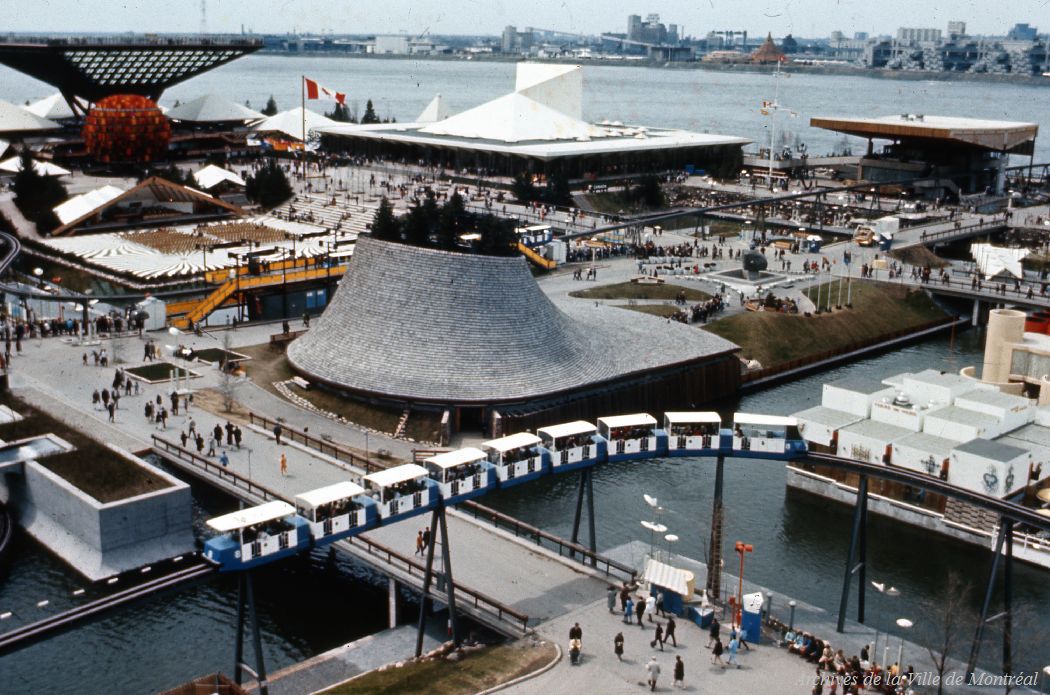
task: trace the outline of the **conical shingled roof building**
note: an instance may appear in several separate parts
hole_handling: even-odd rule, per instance
[[[435,250],[362,237],[357,243],[351,264],[328,308],[311,330],[288,346],[288,358],[295,370],[310,380],[348,395],[375,401],[433,408],[479,408],[533,415],[546,411],[547,420],[564,415],[594,417],[586,398],[600,390],[606,408],[622,400],[636,407],[647,405],[630,397],[643,384],[655,410],[698,403],[735,393],[740,370],[734,344],[697,329],[586,301],[572,300],[579,308],[566,313],[541,291],[522,257],[497,257]],[[568,412],[562,408],[568,401],[576,404]],[[518,429],[532,423],[518,419]]]
[[[753,52],[751,56],[751,62],[758,64],[774,64],[785,59],[785,54],[778,48],[770,33],[767,37],[766,41]]]

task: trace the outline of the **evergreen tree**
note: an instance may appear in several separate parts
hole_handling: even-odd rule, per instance
[[[529,174],[525,172],[519,172],[515,174],[512,184],[512,192],[516,200],[521,203],[526,203],[531,202],[539,198],[538,192]]]
[[[293,195],[293,191],[284,172],[272,158],[268,163],[255,174],[248,177],[245,190],[247,196],[265,208],[270,208],[284,202]]]
[[[543,196],[544,201],[552,205],[557,205],[566,206],[571,205],[573,201],[567,178],[562,174],[557,172],[549,176]]]
[[[478,230],[481,235],[481,243],[479,249],[481,253],[494,256],[513,256],[517,254],[517,236],[514,229],[514,225],[511,221],[500,219],[493,215],[485,215],[478,218]]]
[[[350,112],[349,108],[344,104],[336,103],[332,111],[325,114],[329,119],[339,122],[344,122],[349,123],[356,122]]]
[[[442,208],[439,216],[437,238],[437,247],[446,250],[455,250],[458,245],[458,238],[464,226],[465,216],[465,206],[461,196],[455,191]]]
[[[400,241],[400,232],[398,222],[394,216],[392,207],[385,195],[381,200],[372,222],[371,232],[373,237],[379,239],[387,241]]]
[[[663,208],[665,201],[664,194],[658,177],[650,174],[645,176],[640,180],[638,185],[635,190],[635,195],[642,205],[651,209]]]
[[[48,233],[61,224],[52,209],[68,197],[64,186],[54,177],[41,175],[35,169],[35,164],[29,149],[25,147],[20,154],[20,171],[14,176],[13,185],[16,205],[27,219],[35,223],[40,233]]]
[[[369,99],[366,104],[365,112],[361,119],[361,124],[369,124],[380,123],[380,119],[376,115],[371,99]]]
[[[411,245],[422,247],[430,246],[430,223],[433,218],[428,218],[427,209],[422,205],[417,203],[410,210],[404,221],[404,230],[405,242]]]
[[[272,116],[278,114],[278,108],[277,104],[273,95],[271,95],[268,100],[265,107],[262,111],[262,114],[266,116]]]

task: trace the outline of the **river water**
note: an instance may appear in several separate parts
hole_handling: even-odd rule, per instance
[[[125,609],[63,635],[0,658],[0,693],[30,692],[139,693],[158,690],[218,669],[230,673],[233,652],[235,583],[226,577]],[[272,92],[282,109],[298,104],[300,73],[348,93],[361,104],[372,97],[380,115],[410,121],[438,91],[459,111],[512,89],[514,65],[494,63],[254,56],[216,70],[169,90],[165,103],[215,91],[259,108]],[[775,590],[830,609],[836,609],[848,539],[849,510],[786,491],[784,469],[775,463],[733,460],[726,465],[726,543],[743,540],[754,545],[746,576]],[[367,570],[317,553],[303,560],[280,563],[261,572],[257,591],[270,671],[384,627],[386,606],[383,590]],[[773,78],[763,74],[591,66],[585,69],[585,116],[738,135],[762,141],[768,121],[758,114],[758,104],[772,94]],[[901,81],[833,76],[793,76],[782,82],[781,101],[799,113],[777,125],[806,141],[814,154],[840,147],[840,137],[807,127],[809,115],[868,116],[906,111],[1031,121],[1050,126],[1043,89],[1005,84]],[[707,460],[673,459],[602,466],[595,474],[600,549],[646,537],[638,522],[650,516],[641,494],[653,494],[667,510],[661,521],[681,538],[674,551],[703,560],[710,514],[713,468]],[[988,561],[988,552],[875,518],[869,538],[870,577],[897,586],[903,594],[892,606],[870,596],[870,610],[888,622],[899,615],[912,618],[920,635],[925,627],[918,599],[938,595],[947,572],[954,569],[980,584]],[[887,375],[931,367],[953,371],[980,360],[980,333],[960,335],[950,351],[948,338],[937,338],[745,397],[740,409],[785,414],[819,403],[822,382],[851,374]],[[0,581],[0,613],[12,609],[21,624],[73,604],[71,592],[83,582],[64,565],[25,537],[18,542],[7,574]],[[575,497],[573,477],[549,478],[487,498],[484,502],[550,531],[568,536]],[[1046,573],[1023,567],[1016,572],[1015,602],[1026,610],[1042,609],[1050,600]],[[19,102],[49,94],[49,87],[1,67],[0,98]],[[199,485],[194,485],[197,521],[232,509],[230,499]],[[1021,648],[1020,659],[1037,668],[1045,657]],[[1043,617],[1033,623],[1041,636],[1050,635],[1050,620]],[[1050,160],[1050,148],[1040,144],[1036,161]],[[39,610],[35,602],[45,599],[52,604]]]

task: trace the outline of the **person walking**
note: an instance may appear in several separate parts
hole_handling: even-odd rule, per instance
[[[282,445],[281,438],[282,432],[283,432],[282,428],[280,424],[276,424],[273,429],[273,433],[275,437],[276,443],[278,446]]]
[[[648,677],[648,683],[652,692],[656,690],[657,681],[660,674],[660,666],[656,659],[655,655],[651,656],[649,661],[646,665],[646,669]]]
[[[656,597],[650,594],[646,599],[645,610],[645,614],[648,618],[649,623],[654,623],[654,615],[656,611]]]
[[[92,404],[94,409],[97,410],[99,409],[99,405],[101,401],[101,396],[99,390],[95,389],[92,394]]]
[[[583,632],[578,622],[576,622],[573,627],[569,631],[569,640],[579,640],[582,647],[582,636]]]
[[[189,437],[185,431],[180,431],[180,439],[182,447],[186,448]]]
[[[280,473],[283,477],[287,475],[287,461],[285,453],[282,452],[280,458]]]
[[[720,639],[716,637],[714,643],[712,650],[712,664],[720,665],[724,669],[726,665],[722,658],[722,656],[724,649]]]
[[[416,555],[422,555],[423,551],[423,537],[422,530],[417,531],[416,544]]]
[[[732,637],[728,644],[729,657],[727,663],[731,665],[735,665],[739,670],[740,666],[736,658],[739,645],[739,637]]]
[[[664,633],[664,641],[671,641],[677,649],[677,644],[675,636],[676,624],[673,615],[669,615],[667,624]]]
[[[616,598],[617,594],[616,590],[614,586],[610,585],[607,589],[607,605],[609,613],[611,614],[615,613]]]
[[[431,540],[431,531],[428,525],[423,532],[423,545],[424,549],[429,548]]]
[[[661,651],[664,651],[663,647],[664,641],[664,637],[663,628],[661,624],[657,623],[655,630],[655,634],[654,639],[651,644],[651,647],[655,647],[658,645]]]
[[[223,467],[226,468],[229,466],[229,459],[227,454],[225,451],[220,455],[219,460]]]
[[[633,600],[628,596],[624,605],[624,613],[623,622],[627,624],[632,624],[633,620],[633,616],[634,604]]]
[[[209,446],[207,454],[208,457],[212,457],[216,455],[216,440],[214,436],[209,438],[208,443],[209,441]]]
[[[195,438],[195,442],[198,454],[203,454],[205,442],[203,436],[198,432]]]
[[[712,617],[712,621],[709,628],[709,640],[707,644],[707,648],[711,648],[712,644],[719,639],[720,627],[720,623],[716,617]]]
[[[618,632],[614,638],[614,652],[617,657],[619,661],[623,661],[622,657],[624,648],[624,638],[622,632]]]
[[[677,687],[684,687],[684,678],[685,672],[684,667],[684,663],[680,655],[678,655],[674,664],[673,681],[673,685]]]
[[[115,402],[110,402],[107,406],[108,411],[109,415],[109,422],[115,422],[115,413],[116,407]]]
[[[242,438],[243,434],[241,428],[238,426],[234,426],[234,430],[233,434],[235,443],[237,449],[240,450],[241,446]]]
[[[638,596],[635,606],[635,614],[639,625],[642,630],[645,630],[644,621],[644,615],[647,604],[643,596]]]

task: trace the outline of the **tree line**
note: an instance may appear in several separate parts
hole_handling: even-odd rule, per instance
[[[420,202],[415,203],[407,214],[399,218],[395,217],[392,206],[384,196],[373,220],[371,231],[373,238],[416,246],[452,251],[464,251],[493,256],[517,256],[517,239],[514,222],[489,214],[477,214],[466,211],[462,197],[454,192],[442,206],[438,204],[433,194],[429,194]],[[476,234],[479,238],[464,240],[462,236]]]

